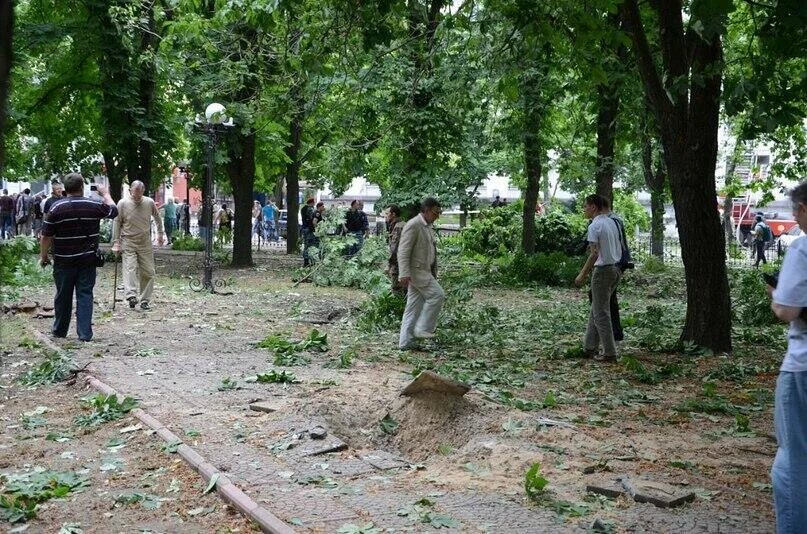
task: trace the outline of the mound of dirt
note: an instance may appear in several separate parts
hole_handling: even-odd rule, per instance
[[[399,423],[396,430],[390,439],[390,444],[406,457],[416,461],[422,461],[437,453],[440,446],[446,446],[456,449],[466,444],[474,435],[485,431],[490,427],[496,427],[499,417],[494,406],[474,397],[459,397],[455,395],[433,392],[423,392],[410,398],[398,400],[390,411],[390,417]]]

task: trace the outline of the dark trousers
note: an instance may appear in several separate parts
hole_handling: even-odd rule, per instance
[[[766,261],[765,254],[766,242],[762,241],[755,241],[754,244],[756,251],[756,261],[755,266],[758,266],[760,262],[767,264],[767,259]]]
[[[14,236],[14,232],[15,226],[12,213],[7,213],[3,212],[5,213],[0,214],[0,237],[4,239],[8,239]]]
[[[93,335],[92,328],[93,290],[96,279],[96,269],[94,265],[81,267],[64,267],[54,266],[53,271],[54,280],[56,285],[56,295],[54,301],[54,311],[55,317],[52,332],[55,336],[66,337],[70,324],[73,298],[75,292],[76,308],[76,330],[79,340],[87,341],[91,339]]]

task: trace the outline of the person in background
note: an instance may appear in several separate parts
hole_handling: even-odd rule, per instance
[[[74,292],[76,304],[76,331],[80,341],[90,341],[93,336],[92,325],[93,293],[96,277],[96,252],[98,248],[101,218],[114,219],[118,214],[118,210],[105,187],[99,184],[97,191],[103,202],[94,201],[84,198],[84,179],[79,173],[70,173],[64,179],[64,189],[67,193],[66,199],[53,205],[44,219],[40,242],[40,265],[44,266],[50,263],[49,251],[53,246],[53,276],[56,287],[52,333],[54,337],[64,338],[69,330]]]
[[[145,187],[141,181],[133,181],[130,188],[130,197],[121,199],[117,206],[119,214],[113,225],[113,242],[112,251],[116,253],[122,252],[122,265],[125,296],[130,308],[135,308],[139,300],[141,309],[149,310],[154,286],[155,268],[151,235],[151,222],[153,218],[158,230],[158,246],[164,245],[164,231],[161,219],[153,200],[144,195]]]
[[[262,209],[262,217],[265,239],[272,241],[279,241],[279,234],[277,230],[277,218],[278,212],[277,207],[270,197]]]
[[[163,216],[164,228],[166,236],[167,244],[171,244],[176,227],[175,228],[176,221],[177,207],[173,198],[169,198],[167,202],[163,207]]]
[[[58,182],[53,182],[51,185],[51,196],[44,200],[42,207],[43,215],[47,215],[52,208],[54,203],[65,198],[65,193],[64,188],[62,184]]]
[[[251,234],[253,238],[257,235],[259,238],[264,237],[262,226],[262,207],[259,201],[255,200],[253,203],[252,214],[252,230]]]
[[[34,200],[30,193],[30,189],[26,187],[16,200],[16,212],[17,234],[20,235],[30,236],[32,231],[32,227],[34,216]]]
[[[34,212],[33,227],[34,236],[39,239],[43,221],[44,215],[43,211],[43,207],[46,197],[44,193],[39,193],[34,199],[34,204],[33,208]]]
[[[368,234],[369,230],[369,223],[367,215],[363,211],[363,202],[360,200],[353,200],[345,217],[345,226],[347,233],[355,238],[355,243],[348,248],[346,254],[351,257],[356,254],[361,250],[365,238]]]
[[[584,351],[598,361],[616,361],[618,355],[610,312],[610,300],[621,277],[621,271],[616,264],[620,261],[622,254],[621,236],[618,227],[609,216],[609,201],[600,195],[593,194],[586,197],[584,211],[586,218],[592,219],[587,234],[590,252],[589,257],[575,280],[576,286],[582,286],[591,272],[591,310],[584,340]],[[602,343],[602,354],[598,351]]]
[[[774,407],[774,421],[778,447],[771,471],[776,522],[776,533],[781,534],[804,533],[807,526],[807,238],[798,238],[788,247],[775,288],[769,285],[767,290],[772,297],[771,308],[779,320],[789,323],[787,338],[787,349],[776,384]],[[807,233],[807,182],[803,182],[791,191],[793,214],[800,228]]]
[[[407,297],[399,337],[399,349],[408,350],[414,347],[414,340],[418,338],[423,339],[433,338],[439,313],[445,298],[445,293],[436,279],[437,271],[436,244],[432,225],[442,212],[439,202],[433,198],[425,198],[421,204],[421,213],[408,221],[403,227],[397,253],[400,286],[407,288]]]
[[[303,267],[309,267],[311,264],[309,253],[309,249],[314,246],[314,233],[313,220],[315,209],[314,198],[309,197],[306,202],[306,203],[301,209],[301,221],[300,232],[303,239],[303,243],[304,247],[303,252]]]
[[[4,189],[0,198],[0,238],[5,239],[9,239],[14,236],[15,220],[15,204],[13,198],[9,196],[8,191]]]
[[[229,209],[227,204],[223,203],[220,209],[216,215],[216,220],[218,224],[219,234],[222,240],[226,244],[232,243],[232,232],[234,215],[232,210]]]
[[[756,256],[755,267],[758,267],[760,262],[767,264],[767,261],[765,255],[765,251],[771,240],[771,232],[770,228],[764,220],[764,216],[760,213],[758,213],[755,218],[755,225],[752,231],[755,256]]]
[[[401,219],[401,211],[398,205],[393,204],[388,206],[385,212],[385,216],[387,236],[389,251],[388,265],[386,271],[391,280],[392,292],[402,297],[406,294],[406,288],[402,286],[399,280],[398,255],[398,251],[401,234],[405,224]]]

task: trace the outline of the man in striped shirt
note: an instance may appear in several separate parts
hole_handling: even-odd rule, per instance
[[[41,235],[40,252],[40,263],[43,267],[51,262],[48,253],[53,245],[53,273],[56,289],[54,304],[55,317],[52,333],[55,337],[66,337],[70,324],[74,291],[76,302],[76,331],[80,341],[90,341],[92,337],[93,290],[96,277],[95,259],[99,241],[100,218],[114,219],[118,214],[117,208],[105,187],[99,184],[96,191],[103,198],[102,202],[84,198],[84,179],[79,173],[71,173],[65,177],[63,183],[67,197],[54,205],[45,217]]]

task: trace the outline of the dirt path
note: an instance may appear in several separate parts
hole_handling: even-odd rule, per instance
[[[774,530],[767,473],[776,447],[767,434],[772,430],[769,398],[753,417],[753,432],[735,432],[733,415],[687,415],[671,410],[676,403],[699,394],[699,380],[673,380],[654,386],[631,383],[619,369],[581,360],[557,360],[537,350],[533,360],[541,364],[523,390],[524,398],[540,398],[552,390],[557,401],[537,410],[521,411],[489,401],[477,389],[459,401],[437,396],[409,399],[398,395],[411,378],[414,356],[395,351],[395,332],[361,334],[352,323],[364,293],[347,289],[292,286],[285,260],[278,257],[250,271],[221,271],[233,280],[231,297],[189,292],[183,265],[171,264],[172,277],[159,278],[153,311],[144,312],[119,305],[114,313],[101,301],[96,310],[96,342],[81,345],[68,339],[61,345],[112,387],[139,399],[142,406],[203,454],[251,496],[300,532],[331,532],[372,523],[376,528],[426,530],[443,526],[463,531],[511,532],[586,531],[596,518],[616,532],[764,532]],[[585,494],[586,483],[623,472],[640,473],[680,487],[697,489],[698,500],[673,510]],[[314,327],[328,334],[329,352],[303,353],[309,364],[274,368],[271,353],[255,344],[271,334],[303,340]],[[482,292],[478,303],[510,301],[525,311],[580,300],[570,293]],[[531,504],[524,493],[524,475],[533,463],[540,463],[552,497],[541,504]],[[251,383],[248,378],[273,369],[294,373],[299,383]],[[100,273],[96,296],[111,295],[111,267]],[[271,413],[251,411],[248,404],[259,399],[271,404]],[[319,425],[328,431],[324,440],[311,439],[309,431]],[[537,424],[541,417],[570,422],[568,427]],[[338,369],[339,354],[354,355],[348,368]],[[760,387],[772,392],[772,375],[760,376]],[[343,451],[312,455],[317,449],[336,448],[344,441]],[[48,320],[32,320],[34,327],[47,332]],[[733,395],[730,384],[720,387],[720,394]],[[311,324],[330,315],[335,323]],[[380,422],[386,418],[392,426],[383,430]]]
[[[41,360],[44,348],[26,335],[23,321],[5,317],[2,329],[3,372],[2,431],[0,435],[0,471],[3,477],[3,493],[12,500],[18,499],[9,491],[14,484],[41,498],[44,488],[36,481],[43,476],[67,487],[76,485],[64,498],[54,498],[40,503],[29,522],[8,527],[10,532],[66,532],[70,533],[155,532],[259,532],[236,511],[223,503],[214,492],[205,494],[205,482],[176,455],[164,449],[162,440],[143,428],[132,415],[94,426],[80,426],[75,418],[90,414],[80,399],[94,393],[79,383],[71,385],[59,384],[23,387],[16,380]],[[0,506],[0,518],[19,520],[20,507],[12,508]]]

